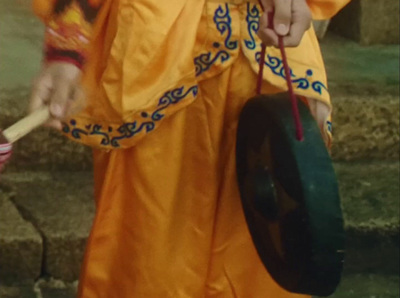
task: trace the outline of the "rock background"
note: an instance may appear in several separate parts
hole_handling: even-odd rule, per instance
[[[358,42],[362,45],[383,44],[399,44],[399,0],[352,0],[333,20],[331,24],[331,30],[341,35],[352,39]]]

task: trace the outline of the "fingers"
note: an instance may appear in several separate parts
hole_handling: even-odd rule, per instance
[[[62,129],[62,122],[60,120],[56,119],[51,119],[43,125],[46,127],[48,127],[61,131]]]
[[[54,84],[54,78],[50,72],[43,72],[34,82],[30,100],[29,109],[29,113],[31,113],[45,105],[48,105],[54,89],[53,82]],[[52,127],[56,129],[61,129],[61,123],[59,120],[51,119],[43,126]]]
[[[260,19],[258,35],[265,45],[279,47],[278,42],[279,36],[283,36],[284,46],[287,47],[295,47],[299,45],[305,32],[311,27],[311,13],[306,1],[304,0],[274,0],[266,1],[262,1],[265,10]],[[273,18],[267,14],[274,10],[273,21],[269,19]],[[273,24],[273,28],[267,25],[271,23]]]
[[[295,47],[299,45],[303,36],[305,31],[309,29],[311,25],[312,18],[310,10],[307,4],[303,1],[294,1],[292,5],[292,11],[293,9],[292,18],[292,22],[290,30],[288,35],[284,37],[284,45],[287,47]]]
[[[270,22],[271,22],[270,17],[268,12],[266,12],[261,15],[260,20],[259,26],[258,35],[262,41],[266,46],[273,46],[277,47],[278,45],[278,36],[274,30],[268,26]]]
[[[47,66],[34,84],[32,92],[29,110],[31,112],[39,108],[44,105],[48,105],[52,119],[47,122],[46,125],[57,129],[61,129],[62,125],[61,121],[66,117],[81,110],[84,106],[83,101],[83,94],[80,88],[80,69],[73,65],[66,63],[59,63],[55,62]]]
[[[41,75],[34,81],[32,90],[31,95],[29,107],[29,113],[31,113],[46,104],[47,104],[49,98],[52,91],[52,78],[51,76],[47,74],[42,74],[44,75]]]
[[[70,99],[71,95],[71,88],[72,82],[65,79],[56,78],[54,84],[54,90],[50,98],[50,112],[53,117],[57,119],[61,119],[65,117],[68,100]]]
[[[274,2],[275,10],[273,23],[275,32],[280,36],[284,36],[288,34],[291,26],[292,16],[292,0],[274,0]],[[294,2],[299,1],[297,0]]]
[[[302,39],[304,32],[309,28],[306,28],[305,24],[301,22],[297,22],[292,24],[289,34],[283,38],[283,42],[285,47],[295,47],[299,45]]]
[[[75,86],[75,82],[72,82],[64,79],[62,80],[56,80],[54,87],[54,91],[51,96],[49,109],[51,114],[53,118],[45,124],[46,126],[54,128],[58,130],[62,130],[62,120],[73,113],[72,108],[76,94],[75,89],[79,89]],[[73,110],[78,111],[78,107]]]

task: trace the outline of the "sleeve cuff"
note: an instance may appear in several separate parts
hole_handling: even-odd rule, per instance
[[[46,63],[53,62],[65,62],[73,64],[79,68],[82,69],[86,60],[83,54],[78,52],[79,51],[68,50],[64,50],[51,47],[46,48],[45,57],[45,61]]]

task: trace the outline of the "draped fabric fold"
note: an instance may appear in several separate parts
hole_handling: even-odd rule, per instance
[[[248,1],[236,0],[226,1],[184,0],[163,1],[151,0],[103,0],[101,9],[93,29],[92,44],[85,70],[84,83],[86,87],[88,105],[84,111],[65,122],[63,130],[66,135],[74,140],[94,147],[125,148],[135,145],[139,140],[156,129],[164,120],[193,102],[198,95],[198,84],[201,80],[215,76],[229,67],[237,58],[239,52],[243,52],[256,73],[260,51],[260,41],[256,34],[260,13],[260,9],[256,0]],[[326,111],[331,112],[325,72],[317,41],[312,28],[305,35],[299,47],[287,50],[290,64],[293,71],[296,94],[320,101],[327,106]],[[286,90],[281,57],[277,49],[271,48],[267,50],[266,69],[264,76],[265,84],[272,84],[282,91]],[[326,1],[309,0],[309,4],[316,17],[324,17],[336,13],[348,0]],[[52,8],[56,1],[34,0],[34,7],[37,14],[46,20],[51,19]]]
[[[148,298],[300,298],[304,296],[287,292],[274,281],[261,263],[250,237],[242,210],[236,179],[235,158],[235,146],[238,117],[247,100],[256,94],[256,82],[260,52],[260,41],[256,34],[261,11],[256,0],[104,0],[93,27],[90,48],[84,71],[83,83],[87,91],[87,106],[84,111],[65,121],[63,131],[71,139],[94,147],[96,214],[87,246],[80,279],[79,298]],[[330,102],[324,66],[315,34],[311,27],[305,34],[299,47],[287,50],[295,92],[299,95],[314,100],[309,108],[318,114],[321,105],[325,108],[322,119],[322,130],[329,131]],[[281,59],[278,49],[268,48],[262,90],[267,95],[287,90]],[[315,17],[322,18],[332,15],[348,1],[310,1],[309,4]],[[36,13],[47,22],[51,19],[55,1],[33,0]]]

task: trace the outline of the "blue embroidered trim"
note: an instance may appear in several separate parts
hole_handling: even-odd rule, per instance
[[[220,50],[214,57],[211,56],[211,52],[205,53],[207,54],[202,54],[194,59],[196,71],[196,76],[198,76],[209,69],[220,57],[221,61],[222,62],[223,62],[227,61],[230,57],[229,53],[224,50]]]
[[[227,36],[225,40],[225,47],[232,50],[237,48],[238,46],[238,41],[231,41],[232,31],[232,20],[230,14],[229,5],[225,3],[225,12],[221,4],[215,12],[214,17],[213,19],[215,24],[221,35],[223,35],[226,31],[228,32]]]
[[[292,83],[295,88],[300,89],[306,90],[311,87],[316,93],[322,94],[322,91],[325,90],[327,91],[327,87],[323,83],[319,81],[310,82],[310,78],[313,74],[313,71],[310,69],[307,70],[305,76],[299,78],[294,74],[292,69],[290,69],[290,73],[292,78]],[[267,54],[265,65],[271,69],[272,73],[286,80],[283,63],[281,59],[277,57],[271,56]],[[255,52],[255,59],[259,64],[261,52]]]
[[[224,43],[225,48],[229,50],[234,50],[238,48],[238,41],[231,41],[232,33],[232,20],[230,14],[229,5],[225,3],[225,9],[221,4],[215,11],[213,19],[217,29],[222,36],[227,33]],[[224,49],[217,51],[214,55],[211,51],[207,53],[204,53],[194,58],[194,62],[196,71],[196,76],[200,75],[206,71],[209,70],[212,65],[219,60],[222,63],[230,59],[230,55],[228,51]],[[218,48],[221,46],[219,42],[214,42],[213,45],[214,48]]]
[[[78,129],[76,120],[71,119],[69,123],[63,123],[63,132],[69,134],[76,139],[81,139],[81,135],[88,136],[93,136],[98,135],[102,137],[100,144],[104,146],[110,145],[116,148],[120,147],[119,142],[124,139],[130,138],[143,131],[147,133],[151,131],[155,128],[156,122],[160,121],[165,115],[163,111],[171,105],[176,104],[189,95],[197,96],[199,86],[195,85],[185,91],[185,87],[177,88],[171,91],[167,91],[159,100],[156,110],[150,115],[146,112],[142,112],[141,115],[143,122],[137,120],[133,122],[123,124],[117,128],[118,136],[112,137],[109,135],[114,131],[111,126],[104,128],[100,124],[88,125],[83,129],[79,128]]]
[[[245,40],[245,45],[248,49],[253,50],[262,46],[256,44],[255,36],[259,28],[260,11],[257,5],[253,4],[247,3],[247,14],[246,19],[248,31],[251,40]],[[293,73],[292,69],[290,69],[292,80],[293,85],[298,89],[306,90],[310,88],[321,95],[323,90],[327,90],[327,88],[322,82],[318,81],[311,82],[310,80],[313,73],[312,69],[308,69],[304,77],[298,77]],[[282,60],[277,57],[267,55],[267,58],[264,64],[271,69],[272,73],[286,80]],[[255,59],[259,64],[261,52],[259,51],[255,53]]]
[[[259,17],[260,12],[257,6],[258,5],[253,5],[253,7],[252,8],[250,3],[247,3],[247,13],[246,20],[248,27],[249,37],[250,35],[251,40],[247,40],[247,39],[244,40],[245,44],[246,47],[253,50],[256,48],[256,42],[254,37],[257,33],[259,28],[259,21],[260,15]]]
[[[332,133],[332,122],[331,121],[327,121],[327,128],[328,132]]]
[[[312,83],[312,89],[317,92],[317,93],[322,94],[323,88],[326,91],[328,91],[328,89],[323,83],[319,81],[316,81]]]

